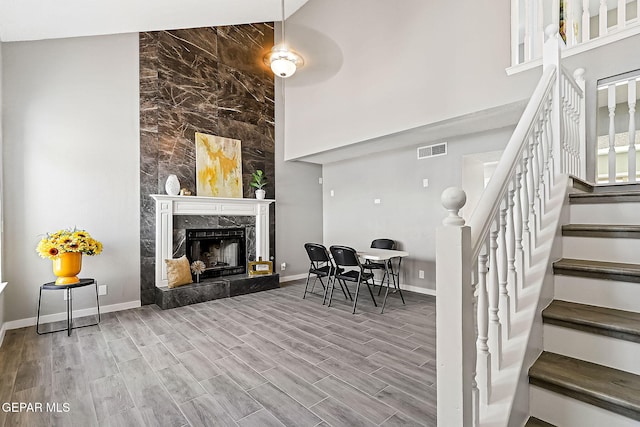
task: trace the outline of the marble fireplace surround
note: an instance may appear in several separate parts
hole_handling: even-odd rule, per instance
[[[276,201],[272,199],[226,198],[189,196],[150,195],[156,201],[156,239],[155,262],[155,281],[156,287],[167,287],[167,281],[166,266],[164,260],[172,258],[173,250],[173,215],[224,216],[253,216],[256,220],[256,259],[261,256],[263,260],[269,260],[269,204]]]

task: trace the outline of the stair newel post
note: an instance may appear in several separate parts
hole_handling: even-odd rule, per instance
[[[516,229],[514,213],[514,208],[515,204],[514,197],[516,188],[515,185],[515,175],[509,185],[507,196],[508,207],[507,210],[507,227],[506,231],[507,249],[508,277],[508,290],[513,303],[512,306],[514,313],[518,311],[518,274],[515,263],[516,257]]]
[[[470,426],[473,421],[473,372],[476,365],[476,340],[473,314],[473,292],[471,274],[473,265],[470,227],[464,225],[466,220],[459,216],[459,211],[466,202],[466,194],[460,189],[452,187],[442,193],[442,204],[449,213],[443,221],[443,226],[437,229],[436,238],[437,249],[436,254],[437,308],[437,324],[446,326],[448,334],[437,334],[437,374],[439,378],[447,378],[438,384],[437,393],[438,404],[437,413],[438,420],[445,425]]]
[[[478,308],[477,312],[478,318],[477,365],[476,369],[477,373],[477,382],[480,393],[481,401],[483,405],[489,404],[491,397],[491,356],[487,342],[488,340],[488,308],[487,277],[488,242],[486,238],[478,258],[478,285],[477,289],[478,295]]]
[[[609,183],[615,183],[616,179],[616,162],[615,139],[615,118],[616,100],[615,83],[611,83],[608,87],[608,100],[609,122],[609,141],[608,164],[608,175]]]
[[[636,81],[634,77],[628,81],[628,97],[629,119],[629,135],[628,158],[628,182],[636,182],[636,153],[635,144],[636,126],[635,121],[636,101]]]
[[[499,214],[498,254],[499,278],[499,304],[503,328],[503,341],[507,341],[510,337],[511,318],[510,298],[507,287],[509,277],[508,272],[507,222],[508,198],[508,191],[502,199]]]
[[[555,67],[556,71],[556,76],[555,83],[551,92],[551,114],[550,123],[551,133],[549,136],[551,139],[553,157],[555,164],[555,168],[552,172],[554,176],[565,172],[564,155],[562,148],[563,143],[562,138],[563,133],[561,97],[560,73],[560,41],[558,35],[558,28],[554,25],[549,25],[545,30],[547,37],[543,59],[543,68]]]
[[[497,254],[499,228],[499,220],[496,215],[492,221],[491,229],[489,235],[489,246],[490,250],[489,255],[489,272],[488,289],[489,311],[489,346],[492,356],[492,370],[496,372],[500,370],[502,362],[502,329],[499,311],[499,284]]]

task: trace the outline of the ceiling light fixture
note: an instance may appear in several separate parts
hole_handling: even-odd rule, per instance
[[[270,66],[275,75],[282,78],[287,78],[291,76],[296,72],[297,68],[302,66],[304,62],[303,58],[297,53],[286,46],[285,37],[285,21],[284,0],[281,0],[282,21],[281,24],[281,45],[274,45],[270,52],[263,58],[266,65]]]

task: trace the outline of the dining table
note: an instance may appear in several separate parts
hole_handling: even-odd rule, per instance
[[[387,282],[386,290],[381,310],[381,314],[383,313],[389,291],[391,274],[389,270],[390,261],[394,259],[398,259],[398,282],[400,275],[399,275],[402,258],[409,256],[408,252],[399,250],[372,248],[367,248],[365,249],[356,249],[358,256],[363,259],[366,260],[383,263],[385,267],[385,275]],[[398,283],[394,279],[394,285],[399,293],[403,304],[405,304],[405,301]]]

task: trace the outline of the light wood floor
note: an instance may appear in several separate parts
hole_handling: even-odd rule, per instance
[[[342,293],[336,290],[332,307],[321,306],[321,295],[309,295],[303,301],[303,284],[299,280],[275,290],[162,311],[154,305],[104,315],[101,325],[75,330],[69,338],[65,332],[38,336],[33,327],[8,331],[0,352],[0,404],[7,402],[43,403],[43,412],[10,413],[0,409],[0,426],[218,426],[264,427],[275,426],[436,426],[435,353],[435,298],[406,292],[406,306],[402,305],[398,295],[390,296],[384,314],[375,309],[367,292],[361,294],[356,315],[352,315]],[[46,402],[58,403],[61,412],[46,412]],[[63,403],[68,403],[69,412],[64,412]]]

